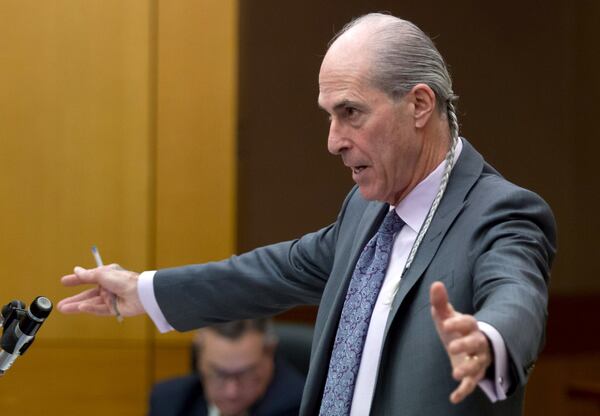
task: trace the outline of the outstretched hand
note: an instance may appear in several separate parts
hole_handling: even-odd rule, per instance
[[[61,278],[61,283],[66,286],[75,286],[93,284],[98,286],[83,291],[76,295],[61,300],[57,306],[59,311],[66,314],[85,313],[101,316],[115,315],[112,295],[116,296],[116,303],[121,316],[128,317],[143,314],[145,311],[139,299],[137,288],[139,274],[122,269],[119,265],[114,264],[91,269],[85,269],[81,267],[75,267],[73,274],[66,275]]]
[[[479,330],[477,322],[473,316],[456,312],[449,302],[447,292],[443,283],[435,282],[430,286],[431,313],[438,333],[451,361],[453,378],[461,383],[450,395],[450,401],[455,404],[460,402],[466,397],[473,392],[477,385],[484,377],[487,369],[492,362],[491,349],[487,337]]]

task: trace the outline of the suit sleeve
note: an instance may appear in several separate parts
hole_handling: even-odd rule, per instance
[[[332,267],[338,233],[338,226],[354,189],[346,199],[336,222],[316,232],[305,235],[301,239],[266,246],[238,256],[234,256],[224,261],[159,270],[154,277],[154,289],[158,305],[169,323],[177,330],[184,331],[224,321],[273,315],[300,304],[314,304],[318,303]]]
[[[478,229],[483,249],[477,256],[472,270],[475,314],[477,320],[488,323],[498,330],[504,340],[508,352],[511,370],[516,385],[524,385],[544,342],[547,313],[548,291],[551,264],[554,258],[556,241],[555,224],[551,210],[545,202],[534,193],[519,188],[499,195],[482,216],[482,221]]]

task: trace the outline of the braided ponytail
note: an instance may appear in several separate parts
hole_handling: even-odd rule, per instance
[[[458,120],[455,107],[453,102],[457,100],[457,96],[452,93],[448,99],[447,98],[446,108],[449,127],[451,137],[451,141],[450,145],[453,146],[458,142],[459,134],[459,127]]]

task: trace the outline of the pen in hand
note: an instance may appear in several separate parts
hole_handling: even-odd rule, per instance
[[[109,292],[113,309],[114,309],[117,320],[120,324],[123,320],[123,318],[118,308],[117,302],[117,298],[115,294]],[[92,247],[92,253],[96,263],[97,267],[101,267],[104,265],[98,249],[95,245],[93,246]]]

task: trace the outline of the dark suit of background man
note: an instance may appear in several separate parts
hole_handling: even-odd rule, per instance
[[[304,380],[303,376],[282,359],[275,360],[277,338],[269,321],[264,318],[252,320],[235,321],[207,327],[198,331],[193,342],[195,354],[195,372],[187,376],[163,381],[155,385],[151,393],[149,416],[298,416]]]
[[[459,136],[451,82],[444,61],[429,38],[411,23],[391,16],[371,14],[354,21],[335,38],[324,57],[319,76],[319,104],[330,116],[328,147],[351,171],[357,186],[349,192],[334,223],[297,240],[263,247],[225,261],[138,274],[109,267],[90,270],[79,268],[61,280],[65,285],[96,284],[117,295],[120,312],[127,317],[147,312],[162,330],[175,329],[183,331],[220,321],[273,314],[300,304],[319,304],[310,366],[301,409],[301,415],[521,415],[525,385],[543,342],[547,303],[547,285],[555,248],[555,223],[550,209],[538,195],[509,183],[485,161],[469,142]],[[58,308],[65,313],[86,312],[104,316],[116,313],[107,297],[94,288],[62,301]],[[371,286],[367,276],[380,276],[383,269],[384,279]]]

